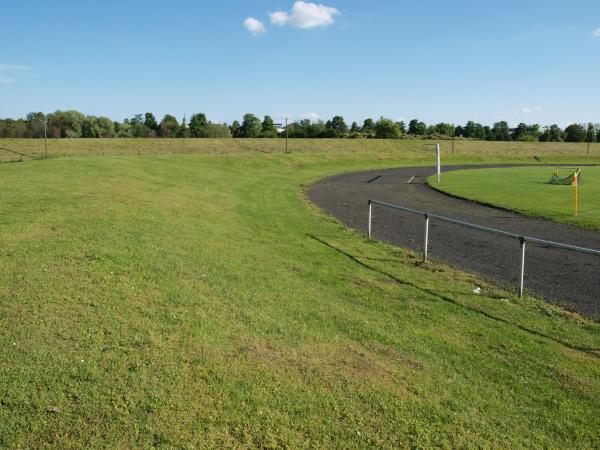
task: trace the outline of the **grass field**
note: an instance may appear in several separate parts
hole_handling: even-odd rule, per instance
[[[554,447],[588,448],[600,446],[600,325],[528,298],[520,299],[472,276],[441,265],[421,266],[417,254],[367,240],[324,214],[306,200],[303,189],[318,178],[341,172],[424,162],[386,150],[364,152],[340,149],[330,153],[265,154],[258,152],[206,155],[72,157],[0,165],[0,448],[71,448],[320,447],[324,448],[405,447]],[[454,157],[454,161],[529,161],[531,157],[476,156]],[[475,285],[482,286],[482,295],[472,294]]]
[[[210,154],[214,155],[248,153],[267,154],[284,152],[285,146],[285,139],[49,139],[48,144],[48,157],[81,156],[90,155],[119,156],[192,154]],[[576,157],[600,157],[600,143],[592,143],[588,156],[587,144],[579,143],[503,142],[493,142],[462,140],[455,140],[454,152],[451,141],[441,141],[441,147],[444,157],[454,157],[458,158],[496,155],[502,158],[536,156],[555,158]],[[294,153],[309,153],[318,152],[323,154],[340,153],[372,153],[397,157],[414,158],[424,157],[433,158],[433,150],[431,146],[436,141],[426,140],[378,140],[334,139],[289,139],[289,150]],[[40,158],[45,154],[44,141],[40,139],[0,139],[0,161]],[[14,151],[30,156],[24,157],[6,150]]]
[[[559,222],[569,223],[595,230],[600,230],[600,167],[582,167],[583,185],[579,187],[579,215],[574,215],[574,187],[547,184],[554,169],[553,167],[522,167],[517,168],[452,171],[443,175],[443,182],[438,185],[433,176],[427,180],[437,189],[462,197],[471,199],[527,214],[550,219]],[[559,175],[566,178],[572,171],[560,168]]]

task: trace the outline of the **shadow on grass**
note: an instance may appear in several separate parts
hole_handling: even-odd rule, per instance
[[[401,279],[389,273],[365,263],[360,259],[370,259],[355,256],[312,234],[307,234],[308,237],[333,250],[343,255],[355,263],[368,270],[384,275],[400,285],[407,286],[428,294],[433,297],[454,305],[460,308],[465,309],[497,322],[514,327],[522,331],[535,336],[550,340],[567,348],[584,353],[596,359],[600,359],[600,348],[593,348],[578,346],[560,339],[526,327],[520,324],[512,322],[504,318],[495,316],[481,309],[460,303],[454,299],[429,289],[426,289],[415,284]]]

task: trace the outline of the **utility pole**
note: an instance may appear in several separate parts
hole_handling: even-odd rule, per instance
[[[288,119],[286,116],[285,124],[286,122],[285,133],[286,133],[285,140],[285,151],[286,155],[289,151],[288,150]]]
[[[452,154],[454,154],[455,150],[455,146],[454,148],[455,142],[455,131],[456,129],[453,123],[452,128]]]
[[[48,155],[47,140],[47,120],[48,119],[44,118],[44,136],[45,154],[45,158],[43,159],[48,159]]]

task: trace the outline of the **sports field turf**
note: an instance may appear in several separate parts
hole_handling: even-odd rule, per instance
[[[271,155],[254,153],[217,156],[198,155],[73,157],[0,165],[0,448],[68,448],[321,447],[326,448],[395,447],[559,447],[588,448],[600,445],[600,326],[529,298],[520,300],[467,274],[434,263],[424,268],[415,254],[368,240],[325,215],[305,199],[304,188],[312,182],[332,173],[412,163],[391,154],[356,153]],[[483,286],[482,295],[472,294],[474,286]]]
[[[578,188],[579,208],[577,217],[574,210],[574,190],[573,186],[552,185],[548,184],[554,169],[553,167],[529,167],[451,171],[444,174],[442,181],[439,185],[432,176],[427,181],[435,188],[452,194],[528,214],[546,218],[559,222],[569,223],[600,231],[600,167],[589,167],[581,166],[583,184]],[[560,167],[559,172],[560,177],[566,177],[574,171]]]

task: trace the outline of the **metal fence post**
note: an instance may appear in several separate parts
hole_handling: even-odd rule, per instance
[[[424,240],[424,246],[423,263],[426,263],[428,259],[428,245],[429,225],[429,216],[430,215],[426,214],[424,215],[425,219]]]
[[[524,288],[524,283],[525,261],[525,252],[526,246],[525,239],[522,237],[519,238],[520,243],[521,255],[521,263],[520,278],[519,297],[523,298]]]
[[[372,235],[372,203],[370,199],[368,202],[369,207],[368,218],[368,238],[371,239]]]

